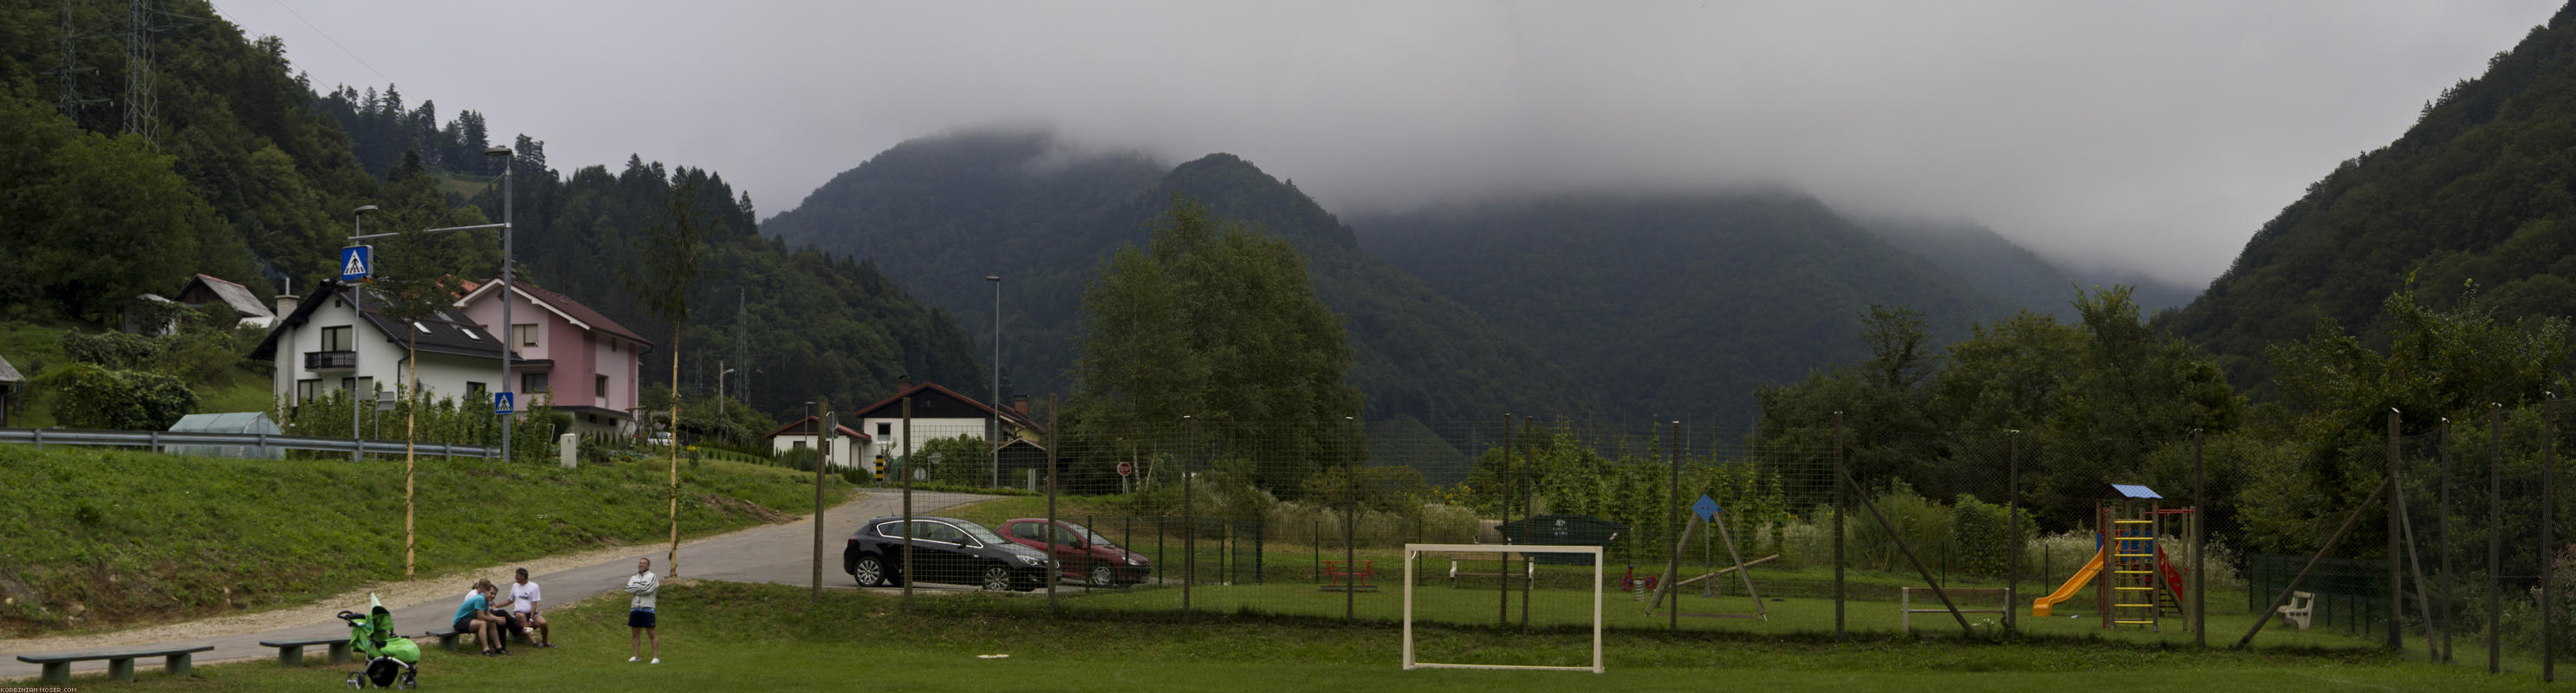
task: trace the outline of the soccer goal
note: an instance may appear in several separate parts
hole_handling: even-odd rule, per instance
[[[1438,544],[1406,544],[1402,616],[1402,669],[1441,668],[1529,670],[1565,670],[1603,672],[1602,645],[1602,595],[1606,573],[1602,546],[1542,545]],[[1455,595],[1462,591],[1444,587],[1421,587],[1417,578],[1418,567],[1424,559],[1439,561],[1477,561],[1503,563],[1532,560],[1534,554],[1565,556],[1568,562],[1590,562],[1588,589],[1550,590],[1554,592],[1575,592],[1580,601],[1590,605],[1590,664],[1586,666],[1556,666],[1420,661],[1417,656],[1416,626],[1418,593],[1437,591],[1443,595]],[[1505,605],[1520,599],[1526,617],[1529,590],[1536,589],[1536,577],[1520,582],[1524,590],[1509,590],[1510,580],[1505,580],[1501,589],[1488,594],[1502,594]],[[1589,597],[1579,596],[1586,590]]]

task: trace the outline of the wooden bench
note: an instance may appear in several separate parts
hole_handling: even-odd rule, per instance
[[[472,635],[451,629],[434,629],[424,633],[423,637],[436,638],[441,648],[452,651],[459,649],[461,638]]]
[[[137,658],[159,656],[165,658],[165,671],[170,677],[187,676],[192,673],[192,653],[214,650],[211,645],[186,648],[177,648],[41,655],[19,655],[18,661],[42,665],[41,682],[47,686],[68,686],[70,679],[70,663],[80,661],[105,660],[109,662],[109,679],[129,682],[134,679],[133,660]]]
[[[329,663],[341,663],[350,661],[352,653],[349,638],[322,638],[320,639],[281,641],[260,641],[259,646],[272,647],[278,650],[277,658],[279,663],[286,666],[299,666],[303,664],[304,647],[315,645],[328,645]]]
[[[2006,614],[2015,604],[2011,589],[2005,588],[1955,588],[1945,588],[1942,592],[1954,600],[1953,605],[1959,605],[1958,612],[1962,614],[1979,613]],[[1951,610],[1944,608],[1914,609],[1912,603],[1912,597],[1918,591],[1930,595],[1932,590],[1926,587],[1900,587],[1901,621],[1904,631],[1911,632],[1911,615],[1915,613],[1928,613],[1948,614]],[[1988,609],[1968,608],[1960,602],[1967,597],[2001,597],[2001,602],[1996,608]]]

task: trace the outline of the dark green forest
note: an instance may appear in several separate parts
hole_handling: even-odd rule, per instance
[[[1217,218],[1248,223],[1304,254],[1321,300],[1343,316],[1356,357],[1348,378],[1367,396],[1367,416],[1373,420],[1400,414],[1478,417],[1506,409],[1586,412],[1559,398],[1578,387],[1565,371],[1431,288],[1359,248],[1352,230],[1302,192],[1239,158],[1219,153],[1169,169],[1139,154],[1084,154],[1042,132],[978,131],[907,141],[836,177],[792,210],[767,220],[762,232],[795,243],[872,258],[902,285],[959,316],[988,351],[995,289],[983,276],[1002,275],[1004,388],[1009,393],[1067,392],[1083,329],[1078,312],[1084,294],[1114,247],[1146,242],[1150,222],[1164,212],[1176,192],[1201,202]]]
[[[2190,305],[2157,321],[2157,327],[2212,349],[2233,380],[2259,395],[2273,394],[2278,373],[2262,358],[2267,345],[2308,335],[2321,319],[2333,319],[2378,346],[2389,342],[2394,325],[2380,307],[2391,291],[2412,281],[2423,301],[2447,307],[2472,294],[2502,315],[2570,315],[2576,309],[2576,173],[2576,63],[2576,24],[2564,8],[2544,26],[2535,27],[2520,44],[2490,58],[2485,75],[2463,80],[2426,102],[2415,125],[2395,141],[2347,160],[2316,182],[2255,233],[2231,267]]]
[[[409,103],[395,86],[318,90],[294,69],[282,41],[249,38],[205,3],[182,0],[157,5],[168,29],[152,33],[157,115],[130,129],[121,103],[126,50],[120,35],[90,33],[91,25],[116,26],[122,14],[75,5],[69,49],[83,70],[63,71],[65,6],[54,2],[0,1],[0,227],[0,318],[107,327],[137,293],[174,293],[196,271],[234,279],[269,299],[282,286],[307,287],[330,273],[355,207],[372,204],[385,209],[367,220],[369,232],[501,220],[503,165],[508,167],[515,194],[515,256],[521,278],[574,297],[666,346],[675,328],[647,313],[616,272],[656,252],[645,232],[669,223],[675,190],[690,190],[709,230],[703,261],[708,277],[691,288],[681,378],[692,392],[711,393],[716,362],[741,369],[727,384],[761,410],[785,416],[816,395],[850,403],[881,398],[900,377],[973,382],[985,373],[953,318],[915,302],[867,262],[760,237],[752,203],[713,172],[630,157],[622,166],[584,165],[565,172],[548,165],[541,138],[518,134],[506,163],[482,150],[498,141],[481,112],[461,109],[443,123],[431,98]],[[474,232],[384,245],[436,257],[437,263],[402,262],[480,281],[498,273],[498,235]],[[646,381],[668,384],[668,350],[647,355]]]

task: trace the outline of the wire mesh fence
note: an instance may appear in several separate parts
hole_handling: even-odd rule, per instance
[[[1602,546],[1607,626],[1765,632],[1944,630],[1982,636],[2009,631],[2178,642],[2382,646],[2395,640],[2435,658],[2534,660],[2573,630],[2557,589],[2570,513],[2553,513],[2552,465],[2565,416],[2534,408],[2496,411],[2479,421],[2355,422],[2338,436],[2267,439],[2247,434],[2104,437],[2021,431],[1913,432],[1836,419],[1748,431],[1679,422],[1624,424],[1499,417],[1492,421],[1301,424],[1195,421],[1066,428],[1024,444],[1037,458],[1014,463],[967,430],[910,434],[960,442],[919,454],[915,480],[1040,491],[1079,551],[1058,551],[1057,605],[1070,618],[1097,609],[1272,613],[1394,622],[1403,617],[1406,568],[1425,619],[1474,626],[1561,627],[1589,617],[1590,570],[1508,550],[1514,544]],[[1492,552],[1405,561],[1406,544],[1492,545]],[[1042,505],[1032,497],[973,512],[1034,516]]]

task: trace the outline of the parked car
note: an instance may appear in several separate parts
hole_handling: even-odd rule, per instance
[[[978,586],[988,590],[1033,590],[1045,584],[1047,559],[1045,553],[1015,544],[978,523],[952,518],[915,515],[908,532],[902,517],[878,517],[865,522],[849,539],[844,552],[844,569],[862,586],[896,586],[904,583],[905,535],[911,535],[911,566],[917,582]]]
[[[1043,518],[1017,518],[1002,523],[1003,536],[1023,546],[1046,551],[1052,534],[1056,559],[1061,568],[1061,577],[1083,581],[1095,587],[1129,586],[1142,582],[1152,573],[1151,561],[1142,555],[1118,546],[1101,535],[1075,523],[1059,520],[1051,524]]]

